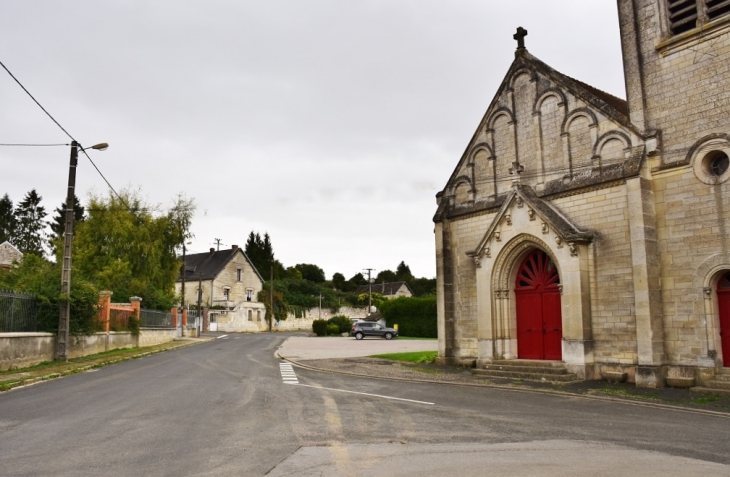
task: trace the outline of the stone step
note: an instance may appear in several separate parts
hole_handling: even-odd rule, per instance
[[[530,373],[553,374],[568,374],[566,367],[547,367],[525,366],[513,364],[485,364],[481,369],[500,371],[521,372]]]
[[[717,381],[727,382],[730,383],[730,374],[724,373],[720,374],[716,374],[714,378]]]
[[[503,378],[520,379],[540,381],[563,382],[578,381],[577,375],[573,374],[551,374],[538,372],[541,370],[534,370],[537,372],[525,372],[505,371],[490,369],[475,369],[470,372],[475,375],[499,378]]]
[[[730,390],[723,389],[719,389],[704,387],[690,387],[690,392],[694,393],[717,394],[723,396],[730,397]]]
[[[716,389],[730,390],[730,382],[726,381],[714,380],[713,380],[706,382],[706,383],[705,387],[709,388]]]
[[[513,360],[494,360],[489,363],[491,365],[505,365],[524,366],[544,368],[550,367],[565,368],[565,363],[561,361],[534,360],[522,359],[515,359]]]

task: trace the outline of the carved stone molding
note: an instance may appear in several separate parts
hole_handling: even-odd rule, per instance
[[[513,277],[511,273],[515,266],[515,262],[521,258],[528,250],[535,248],[539,248],[548,253],[556,264],[560,273],[560,264],[550,252],[550,248],[546,243],[534,236],[528,235],[523,235],[517,237],[511,241],[499,252],[493,265],[492,286],[492,290],[504,289],[508,290],[515,285],[510,281]]]
[[[706,297],[709,298],[711,297],[712,288],[710,287],[703,287],[703,291]]]
[[[571,256],[575,257],[578,255],[577,251],[577,247],[575,242],[568,242],[568,245],[570,253]]]
[[[501,242],[501,232],[499,231],[495,231],[494,233],[494,237],[497,242]]]
[[[512,221],[511,214],[506,214],[504,217],[507,224],[508,225],[512,225]]]
[[[549,228],[547,223],[546,222],[542,222],[541,225],[541,230],[543,234],[547,234],[549,232]]]
[[[490,247],[486,247],[484,251],[484,253],[485,257],[490,258],[491,258],[491,251]]]
[[[516,198],[516,203],[518,208],[522,208],[524,203],[522,197],[518,196]]]
[[[563,244],[563,240],[562,237],[556,234],[555,237],[555,241],[558,247],[558,248],[562,248]]]
[[[532,221],[536,220],[535,219],[535,213],[533,209],[529,208],[528,211],[529,220]]]

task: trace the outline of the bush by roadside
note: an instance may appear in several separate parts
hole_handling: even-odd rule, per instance
[[[437,318],[436,297],[432,295],[421,297],[402,297],[385,302],[381,304],[380,311],[384,318],[388,327],[392,327],[397,323],[400,336],[412,337],[437,338]]]

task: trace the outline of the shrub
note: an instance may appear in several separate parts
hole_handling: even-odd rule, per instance
[[[312,329],[314,333],[318,336],[324,336],[326,333],[328,324],[326,320],[314,320],[312,325]]]
[[[328,320],[328,324],[336,324],[338,327],[338,333],[346,333],[350,331],[352,326],[352,321],[349,317],[342,315],[335,315]]]
[[[397,323],[399,327],[399,332],[400,336],[414,337],[437,338],[437,318],[436,297],[431,295],[422,297],[402,297],[385,302],[381,304],[380,311],[385,319],[387,326],[391,327]]]
[[[327,334],[331,336],[334,336],[340,334],[339,327],[337,324],[333,323],[327,325]]]

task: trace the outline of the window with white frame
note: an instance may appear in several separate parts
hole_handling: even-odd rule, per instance
[[[247,288],[246,291],[246,298],[248,302],[252,301],[253,295],[253,289],[249,288]]]
[[[223,291],[223,298],[226,302],[227,301],[230,299],[230,289],[228,288],[224,288]]]

